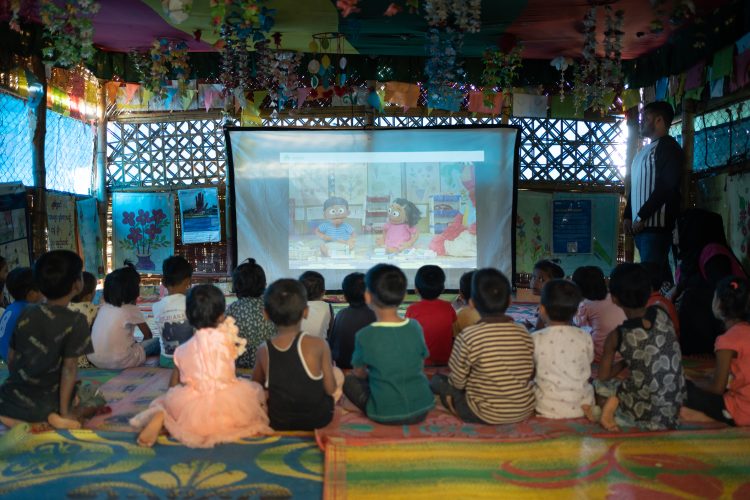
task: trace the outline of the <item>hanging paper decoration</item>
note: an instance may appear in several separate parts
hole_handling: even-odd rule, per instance
[[[169,80],[173,79],[177,80],[177,91],[181,96],[185,90],[189,72],[187,43],[180,41],[176,41],[164,38],[154,41],[150,52],[151,60],[150,73],[144,84],[152,93],[164,97],[169,92],[165,87],[169,86]],[[173,93],[168,99],[174,98]]]
[[[176,24],[180,24],[185,21],[186,21],[192,8],[193,0],[162,0],[162,6],[163,10],[169,19]]]
[[[269,87],[269,94],[271,98],[271,102],[270,107],[276,108],[276,111],[282,110],[287,102],[296,100],[299,81],[297,70],[302,58],[302,53],[290,51],[273,51],[270,63],[270,72],[272,83]]]
[[[42,51],[45,61],[57,66],[68,67],[90,60],[94,56],[92,19],[101,6],[95,0],[76,0],[65,2],[61,8],[54,0],[43,0],[41,4],[40,13],[44,29],[44,35],[45,47]]]
[[[484,88],[485,97],[485,101],[484,105],[489,108],[494,107],[495,90],[501,91],[507,97],[511,95],[513,86],[522,64],[522,53],[523,49],[522,45],[518,44],[507,53],[497,49],[488,49],[484,52],[483,57],[484,68],[482,76],[482,84]]]
[[[572,66],[573,62],[571,58],[559,56],[552,60],[550,64],[557,69],[560,73],[559,94],[561,102],[564,101],[565,93],[565,72],[568,67]]]

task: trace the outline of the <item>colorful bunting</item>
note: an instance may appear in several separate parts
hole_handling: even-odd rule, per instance
[[[401,106],[403,106],[405,111],[411,108],[416,107],[420,91],[418,85],[408,83],[391,81],[393,82],[387,82],[385,88],[385,101],[391,103]]]
[[[468,110],[475,113],[481,113],[497,115],[501,113],[504,97],[502,93],[498,92],[491,93],[489,102],[493,105],[489,108],[486,104],[487,96],[484,91],[471,91],[469,94]]]

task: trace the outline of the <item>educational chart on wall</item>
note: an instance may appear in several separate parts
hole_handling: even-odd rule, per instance
[[[97,208],[97,202],[94,197],[77,200],[76,205],[79,241],[83,256],[84,264],[84,270],[93,274],[98,277],[104,276],[104,269],[102,256],[103,252],[103,243],[99,216]]]
[[[178,197],[180,210],[182,237],[182,243],[187,244],[211,242],[221,242],[221,229],[219,205],[218,204],[218,188],[202,188],[198,189],[178,190]]]
[[[310,268],[322,272],[333,288],[338,288],[344,276],[353,271],[365,271],[378,262],[391,262],[405,270],[410,280],[421,265],[438,264],[447,272],[447,288],[456,288],[462,272],[484,266],[497,267],[509,275],[513,272],[512,245],[515,187],[517,176],[517,127],[475,127],[357,131],[230,129],[228,135],[231,152],[238,260],[253,256],[266,267],[267,274],[274,276],[295,276]]]
[[[0,188],[0,256],[4,257],[8,264],[8,270],[17,267],[30,265],[30,243],[28,227],[27,199],[25,187],[19,183],[1,183]]]
[[[75,196],[69,195],[47,193],[46,197],[47,213],[48,250],[70,250],[77,253],[78,248],[75,230],[76,213],[75,212]]]
[[[148,273],[161,272],[162,261],[173,254],[174,242],[174,196],[169,193],[125,193],[117,192],[113,194],[112,214],[114,252],[114,267],[121,267],[126,259],[132,261],[139,271]]]
[[[607,275],[616,264],[617,253],[619,194],[546,193],[527,191],[520,191],[519,196],[516,232],[517,244],[517,272],[532,273],[534,262],[543,259],[558,259],[568,276],[577,268],[586,265],[594,265],[600,267]]]

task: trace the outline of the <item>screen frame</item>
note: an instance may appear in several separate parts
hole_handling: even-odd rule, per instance
[[[229,248],[229,265],[233,267],[227,271],[230,277],[235,269],[239,264],[238,257],[236,202],[234,168],[234,157],[232,153],[231,132],[254,131],[283,131],[287,132],[302,131],[359,131],[366,132],[416,130],[456,130],[479,129],[513,129],[517,131],[514,148],[512,197],[511,265],[512,276],[508,276],[512,289],[515,289],[514,278],[516,274],[516,227],[520,163],[520,148],[523,129],[520,125],[500,124],[476,124],[461,125],[404,127],[376,127],[372,126],[358,127],[313,127],[253,126],[249,127],[225,126],[224,131],[227,154],[226,186],[231,208],[228,214],[229,222],[226,227],[231,229],[231,234],[226,235]],[[335,288],[329,288],[326,293],[342,293],[341,289]],[[445,289],[444,293],[458,293],[458,288]],[[409,289],[409,293],[413,293],[413,289]]]

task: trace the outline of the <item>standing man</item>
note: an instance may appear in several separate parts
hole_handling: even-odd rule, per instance
[[[675,114],[672,106],[668,102],[657,101],[644,106],[641,115],[641,132],[643,137],[648,138],[652,141],[637,153],[631,165],[631,183],[623,218],[623,229],[626,234],[632,234],[642,262],[654,262],[662,271],[662,281],[672,282],[672,275],[668,260],[669,251],[672,241],[672,230],[680,208],[680,189],[683,160],[683,152],[679,144],[667,133]]]

